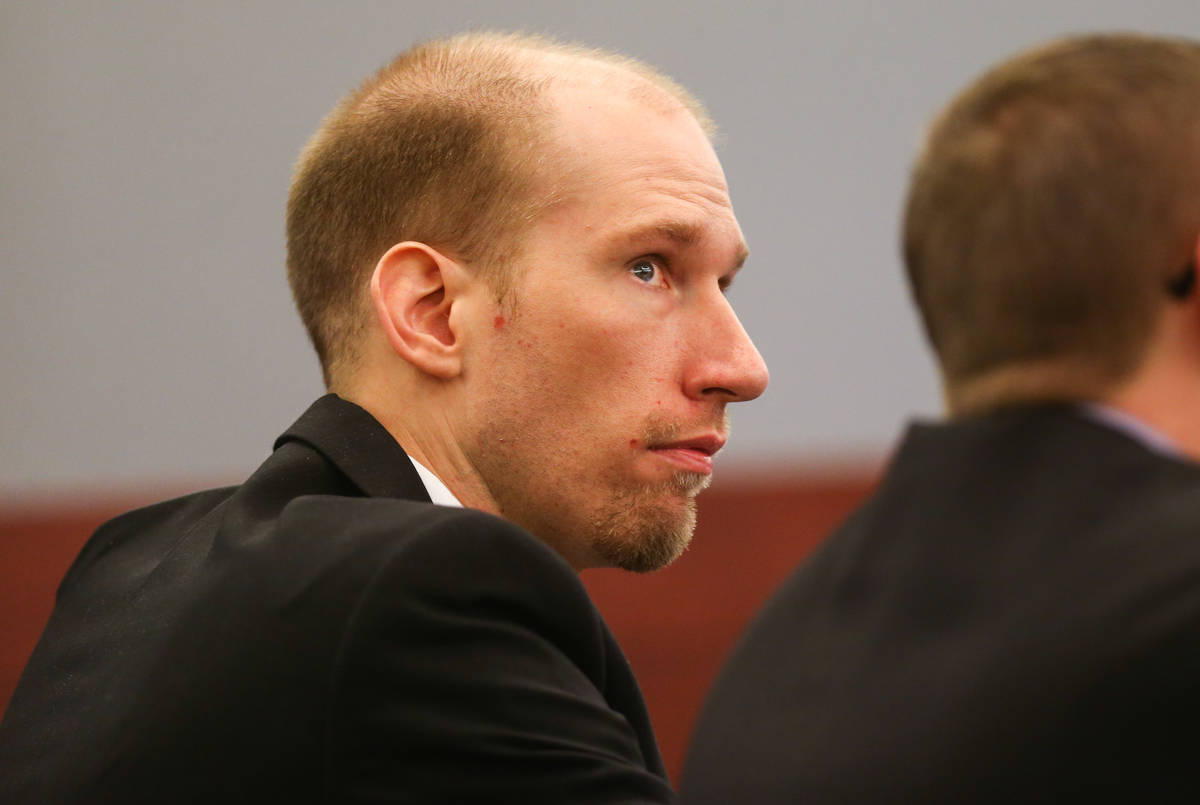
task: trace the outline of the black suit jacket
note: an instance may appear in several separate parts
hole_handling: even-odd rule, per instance
[[[212,490],[131,512],[99,528],[60,586],[54,613],[0,725],[0,801],[5,803],[348,802],[466,803],[471,802],[668,802],[672,798],[641,695],[626,660],[571,568],[553,550],[512,524],[473,510],[433,506],[405,453],[369,413],[330,394],[316,402],[277,443],[273,455],[240,487]]]
[[[954,424],[912,426],[876,493],[788,580],[751,627],[720,677],[699,721],[685,770],[681,799],[685,803],[967,803],[1200,801],[1200,466],[1152,452],[1127,436],[1064,407],[1014,409]]]

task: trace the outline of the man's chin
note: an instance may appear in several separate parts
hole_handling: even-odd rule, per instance
[[[695,496],[708,485],[709,476],[697,473],[679,473],[667,489],[655,489],[656,495],[644,489],[622,501],[622,505],[594,524],[593,551],[604,565],[640,573],[653,572],[670,564],[684,552],[690,543],[696,524],[696,509]]]
[[[706,473],[686,472],[681,472],[675,474],[674,481],[674,485],[677,490],[693,498],[708,487],[711,484],[712,478],[711,474]]]
[[[630,541],[604,540],[593,546],[603,565],[637,573],[647,573],[659,570],[674,562],[686,549],[691,542],[690,526],[688,532],[679,531],[652,535],[642,535],[638,538]]]

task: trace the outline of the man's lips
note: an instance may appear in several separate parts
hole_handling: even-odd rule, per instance
[[[704,474],[711,474],[713,467],[713,457],[725,444],[725,436],[713,433],[665,443],[649,445],[648,449],[663,458],[674,463],[684,470]]]

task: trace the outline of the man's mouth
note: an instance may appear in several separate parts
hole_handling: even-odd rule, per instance
[[[708,475],[713,471],[713,458],[725,443],[725,436],[715,433],[708,433],[685,439],[674,440],[669,442],[649,445],[648,450],[675,464],[682,470]]]

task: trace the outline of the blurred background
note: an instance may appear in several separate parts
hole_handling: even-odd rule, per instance
[[[54,586],[92,527],[123,508],[203,486],[240,481],[265,457],[273,440],[322,390],[317,364],[292,306],[284,275],[283,212],[292,161],[323,115],[358,81],[415,41],[474,27],[537,32],[622,51],[661,68],[701,97],[722,129],[718,150],[752,254],[730,297],[771,368],[772,385],[762,399],[735,409],[733,439],[722,454],[692,551],[669,570],[645,578],[601,571],[584,576],[641,678],[669,767],[676,778],[697,707],[737,634],[777,583],[865,493],[905,420],[939,413],[936,377],[903,284],[897,233],[907,171],[927,120],[963,82],[1000,57],[1057,34],[1114,28],[1200,36],[1200,6],[1193,0],[1020,0],[960,2],[949,0],[696,3],[643,0],[479,2],[283,2],[8,2],[0,5],[0,346],[0,707],[6,702],[52,604]]]

